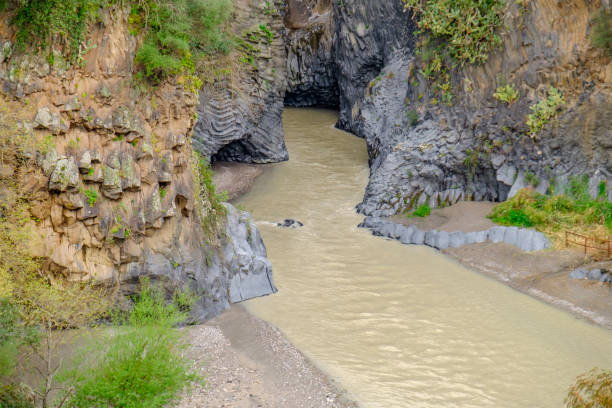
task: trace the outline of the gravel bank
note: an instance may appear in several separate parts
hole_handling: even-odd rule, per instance
[[[234,305],[231,309],[204,325],[188,328],[187,340],[191,347],[185,352],[193,359],[198,370],[206,379],[206,386],[198,386],[189,393],[185,395],[179,404],[178,408],[255,408],[356,408],[357,404],[349,401],[342,390],[328,377],[313,365],[305,356],[286,340],[280,331],[269,324],[251,315],[241,305]]]

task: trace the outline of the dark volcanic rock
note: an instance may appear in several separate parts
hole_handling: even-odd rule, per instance
[[[291,219],[286,219],[281,223],[277,223],[278,228],[279,227],[290,228],[299,228],[305,226],[302,222]]]

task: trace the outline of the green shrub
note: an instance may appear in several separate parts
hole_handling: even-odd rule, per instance
[[[565,105],[565,100],[559,90],[551,86],[548,91],[548,97],[545,99],[530,107],[532,113],[527,116],[526,124],[529,128],[531,137],[535,138],[537,135],[550,120],[557,115],[558,111]]]
[[[28,344],[35,344],[38,339],[37,332],[33,327],[29,327],[25,325],[20,316],[18,307],[12,303],[6,297],[0,300],[0,377],[4,376],[8,376],[12,373],[17,361],[18,354],[21,347]]]
[[[502,86],[498,87],[495,93],[494,92],[494,97],[499,101],[507,103],[508,105],[512,105],[517,99],[518,101],[519,93],[515,88],[513,84],[509,84]]]
[[[444,42],[444,51],[451,58],[462,64],[467,63],[485,62],[491,50],[501,45],[501,37],[497,31],[501,27],[504,2],[499,0],[403,0],[405,7],[414,11],[419,15],[418,27],[422,30],[430,32],[434,37],[439,38]]]
[[[4,0],[4,6],[16,10],[11,23],[17,28],[16,41],[17,47],[23,50],[27,47],[36,48],[40,47],[47,51],[47,47],[52,44],[62,45],[72,62],[76,62],[79,56],[80,45],[85,38],[89,24],[97,17],[100,7],[107,5],[109,0]],[[47,59],[53,62],[53,57]],[[52,55],[50,49],[48,54]]]
[[[188,318],[188,312],[175,302],[167,303],[160,288],[152,287],[147,280],[143,280],[140,294],[136,297],[132,311],[123,321],[126,324],[116,329],[114,334],[101,345],[103,351],[98,358],[85,373],[69,372],[64,379],[72,381],[77,386],[74,395],[69,402],[69,406],[78,408],[103,407],[137,408],[142,407],[160,408],[177,399],[180,392],[199,378],[191,372],[191,365],[181,354],[181,331],[172,327]]]
[[[419,116],[416,110],[412,109],[407,112],[407,116],[409,120],[411,126],[416,126],[414,125],[418,124]]]
[[[98,198],[98,194],[97,191],[90,189],[86,190],[85,190],[84,194],[86,197],[87,198],[89,207],[93,207],[96,203]]]
[[[430,215],[431,211],[431,209],[428,204],[424,204],[420,206],[411,214],[411,216],[422,217],[426,217]]]
[[[0,407],[5,408],[33,408],[35,407],[33,403],[30,398],[26,395],[25,390],[16,385],[12,384],[5,385],[0,385]]]
[[[130,20],[134,29],[145,31],[145,40],[136,55],[135,62],[143,68],[145,76],[154,82],[159,82],[165,78],[182,72],[193,75],[195,68],[195,61],[204,55],[220,52],[228,53],[232,46],[231,40],[224,30],[226,22],[230,19],[233,11],[233,4],[231,0],[141,0],[133,3]]]
[[[228,198],[227,191],[217,192],[212,178],[213,174],[210,164],[207,158],[194,151],[193,164],[193,172],[195,184],[195,196],[196,204],[201,222],[204,229],[211,237],[216,233],[220,218],[226,216],[226,209],[223,204]]]
[[[461,65],[485,62],[491,50],[500,46],[502,41],[498,31],[501,26],[504,7],[504,0],[402,0],[406,9],[409,9],[419,16],[418,25],[420,33],[426,33],[430,36],[423,39],[417,52],[421,56],[422,66],[420,71],[428,80],[433,81],[433,88],[440,96],[442,101],[450,106],[453,98],[450,71],[457,64]],[[434,97],[431,102],[436,105],[439,101]]]
[[[605,53],[612,56],[612,11],[608,9],[602,8],[593,20],[593,26],[591,39],[594,45],[604,50]]]
[[[612,406],[612,371],[608,370],[593,369],[589,372],[583,374],[578,377],[574,385],[570,387],[565,403],[567,408],[607,408]]]

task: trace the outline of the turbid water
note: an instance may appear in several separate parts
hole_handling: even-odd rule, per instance
[[[264,237],[274,269],[279,294],[247,303],[251,312],[279,327],[293,343],[333,377],[365,408],[472,407],[538,408],[561,407],[568,388],[578,374],[596,366],[612,369],[612,332],[591,325],[468,269],[427,247],[409,246],[376,237],[356,226],[363,219],[353,209],[362,197],[368,178],[367,155],[364,141],[333,128],[337,115],[331,111],[287,109],[284,114],[286,141],[291,157],[289,162],[271,166],[260,177],[251,191],[238,202],[253,212]],[[271,223],[292,217],[306,224],[302,229],[281,229]]]

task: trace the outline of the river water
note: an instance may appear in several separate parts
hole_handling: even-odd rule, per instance
[[[354,207],[361,200],[368,178],[367,155],[364,141],[332,127],[337,117],[335,112],[310,109],[285,109],[284,120],[287,146],[291,157],[289,162],[271,166],[260,176],[252,190],[237,201],[252,212],[262,232],[274,270],[279,294],[247,302],[247,309],[275,325],[316,364],[336,379],[364,408],[475,407],[532,408],[561,407],[568,388],[577,375],[596,366],[612,369],[612,332],[593,326],[468,269],[427,247],[409,246],[372,236],[369,232],[355,227],[364,218],[355,213]],[[293,217],[306,225],[298,229],[281,229],[272,223]]]

